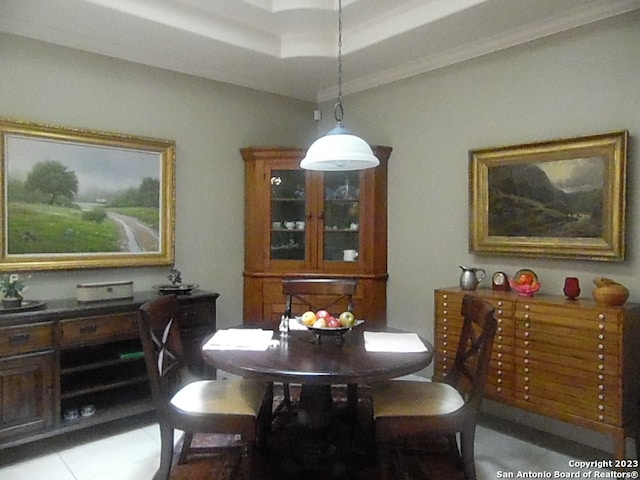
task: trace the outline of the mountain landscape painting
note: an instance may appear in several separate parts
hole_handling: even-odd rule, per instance
[[[488,232],[490,236],[549,237],[572,238],[600,238],[603,234],[603,195],[606,159],[601,157],[594,157],[498,166],[488,169],[489,199]]]

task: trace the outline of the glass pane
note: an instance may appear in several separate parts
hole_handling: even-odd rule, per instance
[[[306,203],[305,180],[305,172],[298,170],[272,170],[270,179],[271,189],[271,260],[305,260],[305,233]]]
[[[325,220],[324,243],[324,261],[356,261],[359,245],[359,220],[360,216],[359,207],[360,185],[359,187],[360,176],[359,172],[326,172],[324,178],[324,204]]]

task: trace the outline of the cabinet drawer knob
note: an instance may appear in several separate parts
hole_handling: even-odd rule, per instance
[[[30,338],[30,334],[26,333],[21,333],[19,334],[15,334],[10,336],[9,338],[9,342],[10,344],[23,343],[29,340]]]
[[[97,330],[97,326],[96,324],[93,324],[89,325],[83,325],[80,329],[80,333],[87,334],[91,333],[95,333]]]

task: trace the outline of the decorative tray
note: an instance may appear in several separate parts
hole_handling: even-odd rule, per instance
[[[13,307],[5,308],[0,303],[0,314],[5,313],[15,313],[35,310],[44,309],[47,305],[43,302],[37,301],[23,301],[19,307]]]
[[[177,295],[190,293],[193,289],[198,288],[199,285],[195,284],[178,284],[176,285],[158,285],[153,288],[157,289],[161,294],[167,294],[174,293]]]

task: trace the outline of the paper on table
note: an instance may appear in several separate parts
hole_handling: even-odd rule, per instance
[[[204,350],[240,350],[263,351],[268,350],[273,334],[273,330],[253,329],[227,329],[225,330],[219,330],[214,334],[212,338],[207,341],[203,347]]]
[[[428,350],[416,333],[400,333],[376,332],[364,331],[365,350],[369,352],[389,352],[412,353],[424,352]]]

